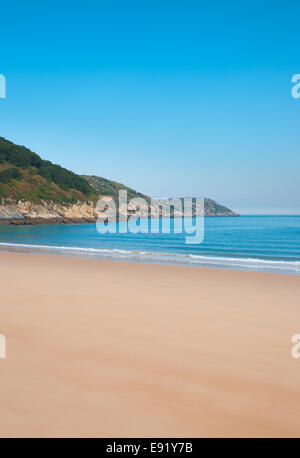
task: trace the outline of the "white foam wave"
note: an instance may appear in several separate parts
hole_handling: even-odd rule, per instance
[[[144,261],[162,262],[169,263],[198,265],[214,267],[243,269],[273,271],[286,272],[300,274],[300,261],[279,260],[255,258],[251,258],[200,255],[190,254],[168,253],[161,253],[140,251],[116,249],[112,249],[65,246],[4,243],[0,243],[0,247],[4,249],[19,251],[46,252],[68,253],[86,256],[137,259]]]

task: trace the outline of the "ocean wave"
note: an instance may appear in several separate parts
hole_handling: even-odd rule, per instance
[[[0,243],[0,247],[6,250],[41,253],[46,252],[50,253],[69,254],[90,257],[128,259],[132,259],[147,262],[156,262],[160,263],[197,265],[205,267],[213,267],[252,270],[259,270],[300,274],[300,261],[280,260],[233,256],[230,257],[210,255],[204,255],[173,253],[166,253],[152,252],[133,250],[111,249],[86,247],[26,244],[8,243]]]

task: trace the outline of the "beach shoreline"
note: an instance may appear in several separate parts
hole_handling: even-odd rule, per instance
[[[40,245],[25,243],[16,243],[0,242],[0,252],[13,252],[27,254],[41,254],[49,256],[60,256],[72,258],[94,259],[95,260],[140,263],[198,268],[243,271],[264,272],[289,275],[300,275],[300,262],[289,260],[281,261],[269,259],[248,258],[240,256],[216,256],[203,254],[199,255],[191,254],[159,252],[144,252],[146,251],[86,247],[74,246]]]
[[[291,358],[292,336],[300,332],[300,276],[257,272],[176,266],[31,254],[0,252],[1,284],[0,332],[7,340],[7,359],[0,359],[0,437],[300,437],[300,360]]]

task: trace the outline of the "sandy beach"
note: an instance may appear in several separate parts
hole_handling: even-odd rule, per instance
[[[292,335],[300,332],[300,276],[108,261],[0,252],[1,286],[0,331],[7,339],[7,359],[0,359],[0,437],[223,437],[300,436],[300,361],[291,357]]]

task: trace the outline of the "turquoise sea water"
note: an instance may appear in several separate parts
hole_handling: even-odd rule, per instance
[[[205,217],[205,231],[204,242],[199,245],[185,245],[185,234],[98,234],[95,224],[19,226],[0,226],[0,249],[5,250],[30,251],[48,253],[139,261],[190,265],[291,273],[300,274],[300,216],[244,216],[240,217]]]

